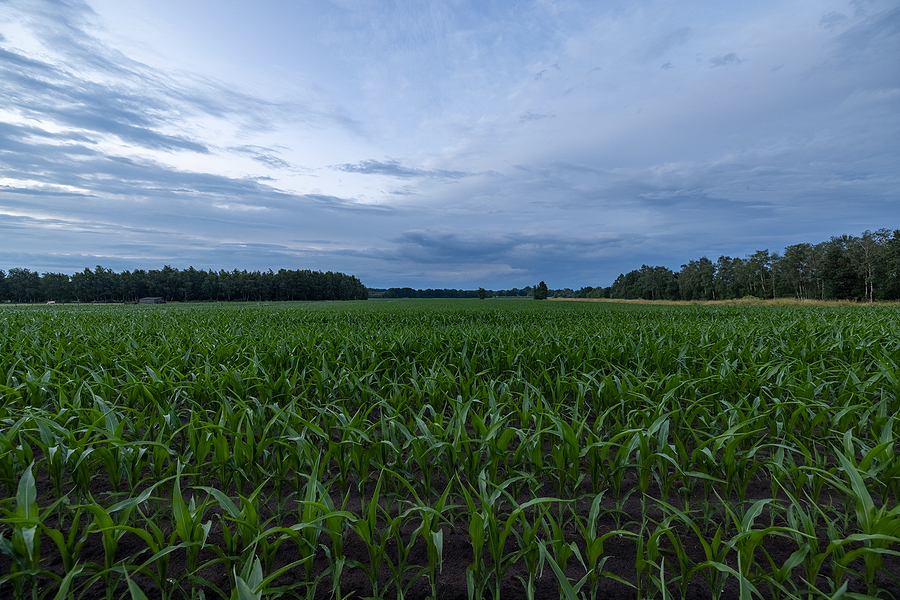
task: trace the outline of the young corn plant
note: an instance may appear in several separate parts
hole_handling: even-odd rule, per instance
[[[365,512],[362,516],[354,518],[352,525],[353,530],[365,545],[368,553],[369,565],[360,565],[368,577],[372,588],[372,598],[382,598],[379,588],[381,567],[387,553],[386,547],[391,537],[382,530],[379,513],[382,509],[379,505],[379,496],[383,478],[379,477],[368,504],[363,505]]]
[[[540,545],[544,548],[550,546],[551,550],[552,567],[555,573],[565,573],[570,559],[575,556],[582,565],[588,569],[577,545],[573,542],[567,541],[563,525],[554,519],[552,515],[547,515],[545,523],[546,535],[547,540]],[[561,597],[566,595],[566,588],[560,579],[559,593]],[[577,587],[582,587],[587,579],[586,575]]]
[[[559,597],[568,600],[580,600],[581,597],[579,593],[581,589],[587,581],[586,575],[573,586],[566,575],[563,567],[559,565],[553,555],[546,548],[546,544],[539,544],[539,550],[542,560],[549,564],[558,581],[559,587]],[[570,549],[571,553],[578,554],[578,548],[574,543],[570,543]]]
[[[575,522],[582,536],[585,548],[584,558],[583,562],[586,570],[586,584],[588,585],[590,598],[596,599],[602,578],[609,578],[631,587],[635,586],[621,577],[609,571],[604,570],[605,563],[609,557],[604,555],[604,545],[607,540],[616,536],[630,538],[634,538],[635,534],[626,530],[618,529],[599,534],[599,521],[603,508],[602,503],[603,493],[595,495],[586,520],[575,514]]]
[[[554,498],[535,498],[522,504],[517,504],[515,499],[504,490],[513,482],[509,479],[497,485],[489,481],[486,471],[482,471],[477,482],[477,489],[461,488],[469,515],[469,534],[473,549],[474,560],[467,570],[467,585],[470,598],[481,598],[485,587],[492,581],[491,593],[494,600],[500,600],[500,592],[504,577],[508,570],[528,548],[507,552],[505,547],[520,514],[534,506],[562,501]],[[484,549],[486,545],[491,562],[490,570],[484,560]],[[504,519],[503,500],[512,507]]]
[[[900,556],[900,551],[891,549],[892,546],[900,546],[900,506],[883,505],[877,508],[866,486],[858,466],[835,447],[835,452],[841,464],[841,471],[849,481],[849,487],[838,480],[834,483],[855,503],[856,525],[861,533],[851,535],[840,541],[833,541],[831,545],[838,544],[842,545],[852,542],[862,542],[862,547],[849,551],[837,561],[836,579],[840,581],[839,573],[845,569],[858,557],[863,557],[865,568],[864,577],[870,595],[875,595],[878,590],[876,579],[877,573],[881,569],[884,555]]]
[[[539,536],[546,528],[545,518],[552,507],[551,503],[536,507],[533,511],[523,511],[519,512],[520,528],[512,530],[522,554],[521,558],[525,565],[528,580],[518,577],[524,588],[526,600],[534,600],[536,588],[536,579],[541,576],[544,561],[541,552],[542,544]],[[533,513],[529,519],[529,512]]]
[[[126,578],[129,571],[138,572],[145,576],[153,582],[158,590],[162,600],[170,600],[177,589],[177,582],[169,576],[169,567],[172,553],[180,551],[189,545],[183,542],[175,544],[175,532],[168,537],[153,520],[142,512],[139,506],[138,510],[142,520],[142,526],[116,525],[115,529],[134,534],[145,542],[151,555],[143,563],[126,565],[124,571]],[[135,584],[129,580],[129,586],[133,594]],[[156,570],[151,570],[151,564]]]
[[[182,466],[180,462],[172,490],[172,497],[171,502],[175,533],[178,540],[185,545],[186,559],[186,570],[184,576],[190,583],[191,594],[194,595],[199,592],[198,585],[206,585],[209,583],[198,575],[200,551],[204,548],[212,526],[212,520],[203,521],[209,503],[206,499],[198,505],[195,497],[192,493],[189,503],[184,501],[180,483]]]
[[[107,597],[111,599],[116,583],[110,578],[117,568],[116,557],[119,543],[123,535],[129,532],[134,533],[136,529],[130,525],[132,511],[139,510],[139,506],[149,500],[154,489],[164,481],[152,485],[136,496],[119,502],[107,508],[90,498],[90,503],[78,507],[88,512],[93,516],[93,523],[87,528],[87,533],[96,533],[100,535],[104,553],[104,565],[91,564],[84,567],[91,566],[102,580],[106,589]]]
[[[415,515],[421,518],[421,511],[419,507],[413,506],[395,516],[383,512],[386,529],[385,536],[391,539],[396,550],[396,559],[392,558],[390,554],[385,555],[385,561],[387,565],[391,581],[395,587],[397,600],[403,600],[408,592],[411,585],[415,584],[416,576],[407,578],[410,571],[422,571],[409,564],[409,557],[415,543],[422,531],[422,524],[421,519],[419,526],[411,531],[405,541],[403,532],[405,524]]]
[[[12,563],[10,573],[0,577],[0,590],[4,589],[4,584],[11,581],[16,598],[24,598],[25,589],[30,586],[31,598],[47,597],[54,588],[45,581],[51,581],[59,584],[60,590],[69,588],[74,577],[80,574],[82,569],[77,563],[80,549],[86,539],[84,535],[78,536],[78,518],[66,538],[59,530],[49,527],[50,516],[65,499],[59,498],[41,513],[37,503],[37,493],[31,465],[28,466],[20,479],[15,498],[15,508],[11,511],[0,507],[1,522],[12,526],[12,535],[9,541],[0,533],[0,552],[9,556]],[[41,568],[41,533],[45,534],[55,542],[65,569],[73,576],[60,577],[54,571]]]
[[[665,574],[665,556],[661,553],[660,541],[672,535],[673,531],[671,524],[674,516],[669,516],[655,526],[652,532],[647,527],[647,540],[639,540],[636,564],[636,590],[639,597],[655,598],[659,595],[664,599],[669,598],[669,587],[680,580],[678,576],[668,579]]]
[[[417,512],[421,520],[419,527],[413,532],[413,539],[417,536],[421,536],[426,546],[428,564],[420,570],[427,577],[431,591],[432,600],[437,600],[437,575],[441,571],[443,562],[443,529],[439,527],[442,521],[446,521],[444,513],[455,508],[447,504],[450,492],[456,481],[454,476],[447,484],[444,491],[433,506],[429,506],[422,501],[412,486],[406,483],[414,499],[414,505],[410,510]],[[406,550],[407,554],[411,548],[411,543]]]
[[[12,564],[10,573],[0,578],[0,586],[9,581],[13,582],[13,592],[16,598],[24,598],[26,583],[30,584],[32,597],[37,599],[39,587],[37,578],[40,574],[41,540],[39,531],[40,511],[37,501],[37,493],[31,464],[21,476],[15,498],[15,507],[13,511],[4,510],[2,522],[12,526],[13,530],[9,541],[0,533],[0,551],[10,557]]]
[[[750,600],[751,595],[761,595],[753,583],[761,578],[755,575],[754,568],[755,552],[762,544],[766,536],[775,534],[788,536],[789,532],[787,528],[771,526],[760,529],[754,527],[755,521],[761,514],[768,504],[772,503],[773,499],[763,499],[756,501],[740,518],[728,504],[722,501],[728,516],[737,533],[727,544],[737,553],[740,600]]]

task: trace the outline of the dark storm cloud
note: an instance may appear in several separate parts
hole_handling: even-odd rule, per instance
[[[541,233],[508,231],[500,233],[490,230],[477,230],[465,233],[460,233],[449,231],[413,230],[404,232],[392,242],[399,245],[394,254],[394,260],[405,260],[427,264],[486,261],[507,263],[513,266],[524,266],[526,262],[539,256],[548,261],[563,259],[569,260],[576,256],[589,260],[603,250],[618,246],[622,239],[617,235],[592,236],[578,235],[556,235],[560,232]]]

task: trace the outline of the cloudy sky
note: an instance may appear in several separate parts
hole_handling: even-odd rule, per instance
[[[0,267],[71,273],[100,264],[109,268],[316,269],[350,272],[370,286],[519,288],[545,279],[551,288],[609,285],[618,274],[647,264],[674,267],[701,256],[734,255],[900,225],[900,7],[895,0],[766,0],[746,3],[565,0],[0,0]]]

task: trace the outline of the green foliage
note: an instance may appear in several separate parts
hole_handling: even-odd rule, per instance
[[[786,246],[783,255],[763,249],[741,259],[722,255],[715,263],[705,256],[682,265],[680,272],[674,272],[665,267],[643,265],[640,269],[619,275],[611,286],[609,297],[617,299],[674,300],[721,300],[754,296],[760,298],[790,297],[799,299],[844,300],[867,301],[900,299],[900,230],[881,229],[875,232],[867,231],[858,237],[849,235],[837,236],[818,244],[802,243]]]
[[[180,270],[167,265],[163,269],[145,271],[140,269],[118,273],[99,265],[94,269],[87,268],[71,276],[61,273],[45,273],[41,275],[28,269],[12,268],[7,274],[0,270],[0,302],[34,303],[39,302],[120,302],[135,301],[143,297],[159,297],[169,301],[283,301],[306,300],[365,300],[368,296],[366,288],[357,278],[342,273],[281,269],[276,273],[270,270],[266,272],[227,271]]]
[[[549,580],[563,598],[591,597],[608,585],[644,597],[685,597],[696,584],[708,587],[711,596],[802,598],[879,596],[884,585],[893,585],[900,546],[900,459],[897,454],[900,316],[898,307],[698,306],[412,300],[390,303],[223,305],[0,307],[0,597],[264,598],[363,595],[406,597],[416,584],[439,597],[449,548],[472,547],[467,575],[472,597],[495,597],[520,581],[526,598]],[[363,573],[370,588],[347,590],[346,573]]]

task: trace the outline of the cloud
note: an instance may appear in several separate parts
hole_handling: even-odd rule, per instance
[[[432,179],[455,180],[474,175],[467,172],[437,169],[423,169],[405,166],[395,160],[381,161],[369,159],[352,164],[344,164],[334,165],[330,168],[339,171],[369,175],[384,175],[404,179]]]
[[[894,51],[896,47],[896,39],[900,33],[900,8],[893,9],[881,12],[865,19],[851,27],[835,38],[838,45],[846,50],[858,51],[887,46],[888,51]]]
[[[319,268],[354,273],[370,285],[521,287],[544,278],[551,286],[607,285],[621,272],[647,264],[677,265],[700,256],[732,255],[885,226],[900,219],[898,160],[898,12],[888,0],[869,2],[864,13],[842,8],[846,18],[804,4],[793,19],[754,4],[722,17],[688,2],[659,14],[641,3],[621,10],[580,0],[566,4],[438,3],[423,9],[354,0],[349,11],[318,3],[287,3],[272,14],[226,3],[208,20],[160,5],[153,11],[198,34],[196,40],[229,39],[223,32],[241,32],[248,44],[274,49],[246,61],[257,76],[219,81],[204,67],[194,74],[153,61],[166,50],[138,48],[116,20],[107,22],[81,1],[4,0],[0,64],[0,260],[12,266],[57,270],[101,264],[115,268],[157,268],[163,264],[209,268]],[[204,64],[198,55],[169,64]]]
[[[529,110],[527,110],[520,116],[519,121],[522,123],[540,120],[550,118],[555,118],[556,115],[551,113],[534,113]]]
[[[678,46],[686,44],[692,34],[692,28],[688,26],[682,26],[668,32],[647,40],[641,45],[636,50],[638,58],[640,62],[648,62],[662,57],[672,49]]]
[[[823,15],[819,22],[820,27],[830,30],[848,20],[847,16],[841,13],[834,11],[832,11]]]
[[[344,210],[358,212],[374,212],[389,213],[394,212],[392,208],[388,206],[362,203],[350,199],[321,194],[304,194],[301,198],[314,202],[329,209],[338,210]]]
[[[709,61],[713,68],[725,66],[732,66],[743,62],[743,60],[738,58],[737,54],[732,52],[724,55],[725,56],[718,56],[710,58]]]
[[[248,156],[260,163],[276,169],[291,169],[292,167],[288,162],[280,158],[270,149],[258,146],[245,145],[231,148],[234,151]]]
[[[479,276],[487,273],[496,278],[518,280],[545,277],[560,270],[589,272],[594,263],[622,251],[624,238],[618,234],[601,232],[585,235],[549,228],[541,232],[516,230],[499,231],[492,229],[477,228],[464,233],[452,231],[430,230],[410,230],[393,240],[398,247],[379,258],[399,263],[412,272],[426,272],[438,269],[445,271],[443,276],[451,280],[471,280],[477,271]],[[456,272],[447,269],[447,265],[457,265]],[[635,241],[643,236],[634,236],[630,241]]]
[[[40,52],[27,52],[17,48],[0,50],[0,90],[6,110],[18,112],[20,116],[80,131],[97,139],[114,138],[125,145],[144,149],[209,154],[211,150],[197,121],[221,120],[229,126],[254,132],[271,131],[287,122],[329,123],[356,132],[360,125],[335,105],[301,100],[278,102],[242,92],[238,89],[195,73],[166,72],[129,58],[97,38],[92,23],[97,15],[83,2],[63,4],[38,0],[33,3],[12,3],[26,36],[31,35],[26,47],[40,47]],[[260,154],[258,158],[263,161],[272,156]]]

